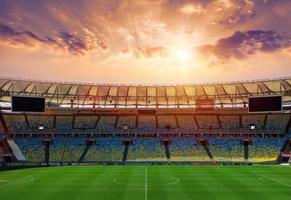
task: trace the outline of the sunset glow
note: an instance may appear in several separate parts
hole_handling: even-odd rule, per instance
[[[214,1],[196,0],[162,0],[145,0],[83,1],[73,0],[69,2],[51,1],[17,1],[0,0],[0,63],[1,75],[30,79],[112,83],[135,83],[148,84],[210,82],[270,78],[291,75],[291,1],[281,0],[272,1],[268,0],[246,0],[238,1],[218,0]]]

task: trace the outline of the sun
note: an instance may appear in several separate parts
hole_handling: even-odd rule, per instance
[[[173,47],[172,49],[171,47],[170,54],[171,56],[176,62],[181,63],[186,63],[190,61],[192,56],[192,52],[190,48],[180,47]]]
[[[190,51],[187,49],[180,49],[176,50],[175,56],[178,61],[181,62],[185,62],[189,61],[190,57]]]

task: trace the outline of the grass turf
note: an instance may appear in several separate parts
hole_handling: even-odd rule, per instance
[[[291,200],[291,167],[281,166],[253,166],[213,167],[209,166],[205,167],[177,166],[114,166],[110,167],[84,166],[82,167],[64,167],[34,168],[18,170],[4,171],[0,171],[0,200],[60,200],[73,200],[77,199],[92,200],[157,200],[188,200],[199,199],[236,200],[240,199],[257,200],[261,199],[268,200],[278,199],[283,200]]]

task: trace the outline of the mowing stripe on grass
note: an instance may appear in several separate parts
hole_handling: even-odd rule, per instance
[[[145,175],[145,200],[147,200],[147,184],[148,186],[147,179],[147,168],[146,166]]]

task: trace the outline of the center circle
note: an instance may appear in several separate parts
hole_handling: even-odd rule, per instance
[[[155,187],[163,185],[163,186],[167,186],[176,184],[181,181],[180,180],[179,178],[171,176],[147,176],[149,177],[141,176],[136,176],[132,177],[121,177],[115,178],[114,177],[113,182],[120,185],[132,186],[139,187]],[[164,180],[160,183],[158,182],[161,180]]]

